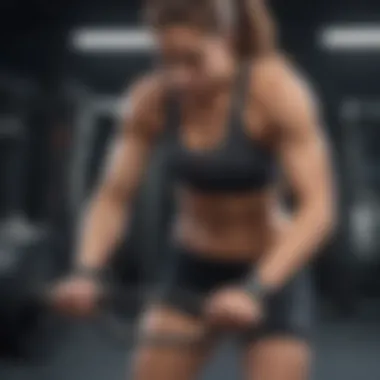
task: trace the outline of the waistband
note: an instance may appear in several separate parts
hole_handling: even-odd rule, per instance
[[[228,260],[220,260],[214,255],[208,257],[206,253],[191,250],[185,247],[177,246],[172,249],[172,256],[171,267],[178,276],[183,278],[178,281],[186,281],[192,278],[192,282],[206,283],[213,282],[217,283],[241,278],[248,274],[255,265],[249,260],[240,261]]]
[[[231,259],[225,259],[225,253],[221,254],[219,258],[215,252],[211,253],[207,253],[207,251],[203,251],[192,249],[181,244],[172,244],[170,247],[171,254],[176,257],[182,257],[187,258],[192,261],[192,262],[210,266],[230,267],[234,267],[238,268],[242,267],[251,266],[251,267],[255,264],[255,260],[245,259],[240,260],[236,260],[233,258],[233,254],[231,254]]]

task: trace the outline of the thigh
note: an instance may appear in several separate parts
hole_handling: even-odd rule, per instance
[[[310,343],[315,311],[315,301],[313,288],[309,271],[300,273],[286,286],[271,299],[267,306],[267,314],[262,325],[253,331],[247,342],[247,379],[274,380],[306,380],[308,376],[311,353]]]
[[[148,311],[142,320],[140,334],[141,338],[137,346],[135,354],[132,362],[133,380],[191,380],[195,377],[207,358],[212,346],[212,342],[195,343],[190,346],[177,344],[160,339],[164,336],[181,336],[190,338],[203,333],[203,325],[200,319],[194,318],[174,309],[166,307],[154,307]]]
[[[252,344],[268,337],[285,336],[293,337],[302,340],[308,341],[312,338],[312,334],[316,317],[316,302],[314,289],[311,276],[309,271],[305,270],[296,276],[283,288],[271,297],[268,301],[265,308],[265,317],[262,323],[258,326],[251,329],[249,334],[246,335],[246,343]]]
[[[246,361],[246,380],[305,380],[309,377],[311,358],[311,350],[306,341],[300,339],[289,337],[273,336],[259,341],[255,344],[250,346],[247,351],[245,359]]]

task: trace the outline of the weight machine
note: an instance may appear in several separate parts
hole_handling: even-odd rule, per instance
[[[379,277],[380,271],[380,170],[380,151],[379,147],[380,141],[380,99],[358,99],[352,98],[343,100],[340,111],[340,116],[343,127],[343,157],[345,169],[346,187],[343,191],[349,192],[348,215],[348,239],[354,253],[363,267],[367,281],[365,285],[365,292],[371,293],[376,291],[377,296],[380,292],[380,285],[373,282]]]

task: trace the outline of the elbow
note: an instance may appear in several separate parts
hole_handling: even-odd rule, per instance
[[[305,229],[309,229],[314,236],[316,241],[323,243],[331,237],[335,233],[337,226],[337,209],[329,202],[319,199],[309,200],[307,202],[303,202],[299,210],[300,223],[303,224]]]
[[[131,197],[129,193],[123,189],[113,186],[102,186],[99,190],[95,195],[95,200],[97,203],[105,205],[110,208],[117,209],[127,209],[130,204],[130,199]]]
[[[324,238],[328,238],[335,234],[337,227],[337,216],[335,212],[330,212],[325,216],[323,217],[322,222],[322,230],[324,231],[323,236],[324,234]]]
[[[318,233],[320,236],[322,241],[329,239],[336,232],[338,220],[336,208],[329,205],[321,206],[319,203],[319,207],[314,207],[314,217],[315,223]]]

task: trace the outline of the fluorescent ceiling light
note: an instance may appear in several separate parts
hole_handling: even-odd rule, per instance
[[[321,31],[319,38],[319,42],[322,47],[329,50],[380,50],[380,25],[372,25],[370,26],[365,24],[361,25],[347,26],[334,26],[328,27]]]
[[[72,40],[72,44],[75,50],[86,52],[122,52],[151,51],[154,47],[154,41],[151,34],[148,30],[144,29],[81,29],[73,33]]]

